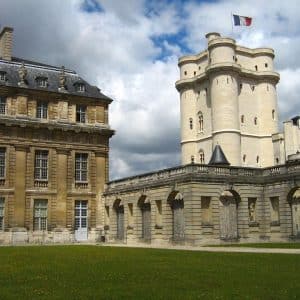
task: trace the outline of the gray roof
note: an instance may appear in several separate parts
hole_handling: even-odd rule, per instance
[[[209,165],[230,165],[230,164],[227,159],[220,145],[217,144],[214,149],[212,156],[209,162]]]
[[[23,62],[27,71],[26,80],[26,84],[25,88],[39,90],[46,90],[52,92],[75,95],[79,96],[95,98],[110,102],[113,100],[103,94],[102,94],[99,88],[91,85],[79,76],[76,72],[71,70],[65,69],[66,83],[65,85],[66,89],[65,91],[59,91],[59,77],[63,67],[57,67],[44,64],[19,58],[13,57],[11,61],[9,61],[0,59],[0,72],[6,72],[7,80],[4,82],[0,81],[0,85],[19,87],[20,80],[18,72]],[[47,87],[41,87],[37,85],[36,78],[41,77],[47,78]],[[85,85],[85,91],[81,92],[76,90],[76,83],[81,83]]]

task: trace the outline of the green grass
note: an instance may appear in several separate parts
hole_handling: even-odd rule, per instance
[[[300,255],[278,254],[222,253],[148,249],[103,247],[99,246],[34,246],[30,247],[0,247],[1,270],[0,275],[0,299],[67,299],[213,299],[300,299]]]
[[[290,249],[300,249],[300,243],[246,243],[244,244],[231,244],[213,245],[209,245],[206,247],[237,247],[264,248],[271,248]]]

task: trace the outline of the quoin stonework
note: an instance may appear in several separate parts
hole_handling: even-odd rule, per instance
[[[65,243],[86,241],[95,242],[139,244],[146,243],[165,245],[176,243],[192,245],[215,244],[231,242],[290,241],[300,239],[300,117],[296,116],[284,123],[283,132],[279,132],[276,86],[280,78],[273,68],[274,51],[269,48],[251,49],[237,45],[234,39],[221,37],[218,33],[207,33],[207,49],[197,55],[185,56],[179,59],[180,79],[175,83],[180,96],[182,166],[153,172],[108,182],[108,167],[109,139],[114,133],[108,122],[108,107],[112,100],[95,87],[90,85],[74,71],[61,67],[56,67],[12,56],[13,29],[5,27],[0,34],[0,243]]]

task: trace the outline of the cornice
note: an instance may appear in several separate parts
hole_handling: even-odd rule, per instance
[[[248,69],[242,68],[240,64],[223,62],[223,63],[211,64],[205,68],[205,72],[202,73],[197,76],[191,78],[181,79],[175,82],[176,90],[180,91],[185,87],[189,87],[201,82],[209,79],[209,75],[218,73],[227,72],[234,72],[238,73],[240,77],[258,80],[260,82],[270,81],[275,84],[277,84],[280,78],[279,73],[270,71],[253,71]]]
[[[206,49],[205,51],[198,53],[200,54],[193,55],[189,55],[181,57],[178,60],[178,66],[180,67],[182,64],[187,63],[194,63],[199,62],[199,61],[204,59],[207,58],[208,54],[208,52]]]
[[[112,136],[115,132],[114,130],[110,129],[109,125],[89,125],[85,124],[85,125],[74,123],[73,125],[72,123],[52,121],[46,122],[40,122],[40,120],[31,118],[25,116],[21,118],[20,117],[0,116],[0,123],[6,126],[10,126],[27,127],[37,129],[39,128],[51,130],[72,131],[76,132],[76,133],[80,132],[95,133],[100,133],[104,135]]]

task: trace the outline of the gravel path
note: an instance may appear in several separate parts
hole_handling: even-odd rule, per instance
[[[274,248],[262,248],[240,247],[212,247],[196,246],[176,245],[172,246],[168,245],[161,245],[139,244],[133,244],[127,245],[129,244],[115,243],[105,243],[100,246],[109,246],[122,247],[143,248],[162,249],[185,250],[193,251],[212,252],[232,252],[255,253],[273,253],[296,254],[300,254],[300,249],[294,249]]]

